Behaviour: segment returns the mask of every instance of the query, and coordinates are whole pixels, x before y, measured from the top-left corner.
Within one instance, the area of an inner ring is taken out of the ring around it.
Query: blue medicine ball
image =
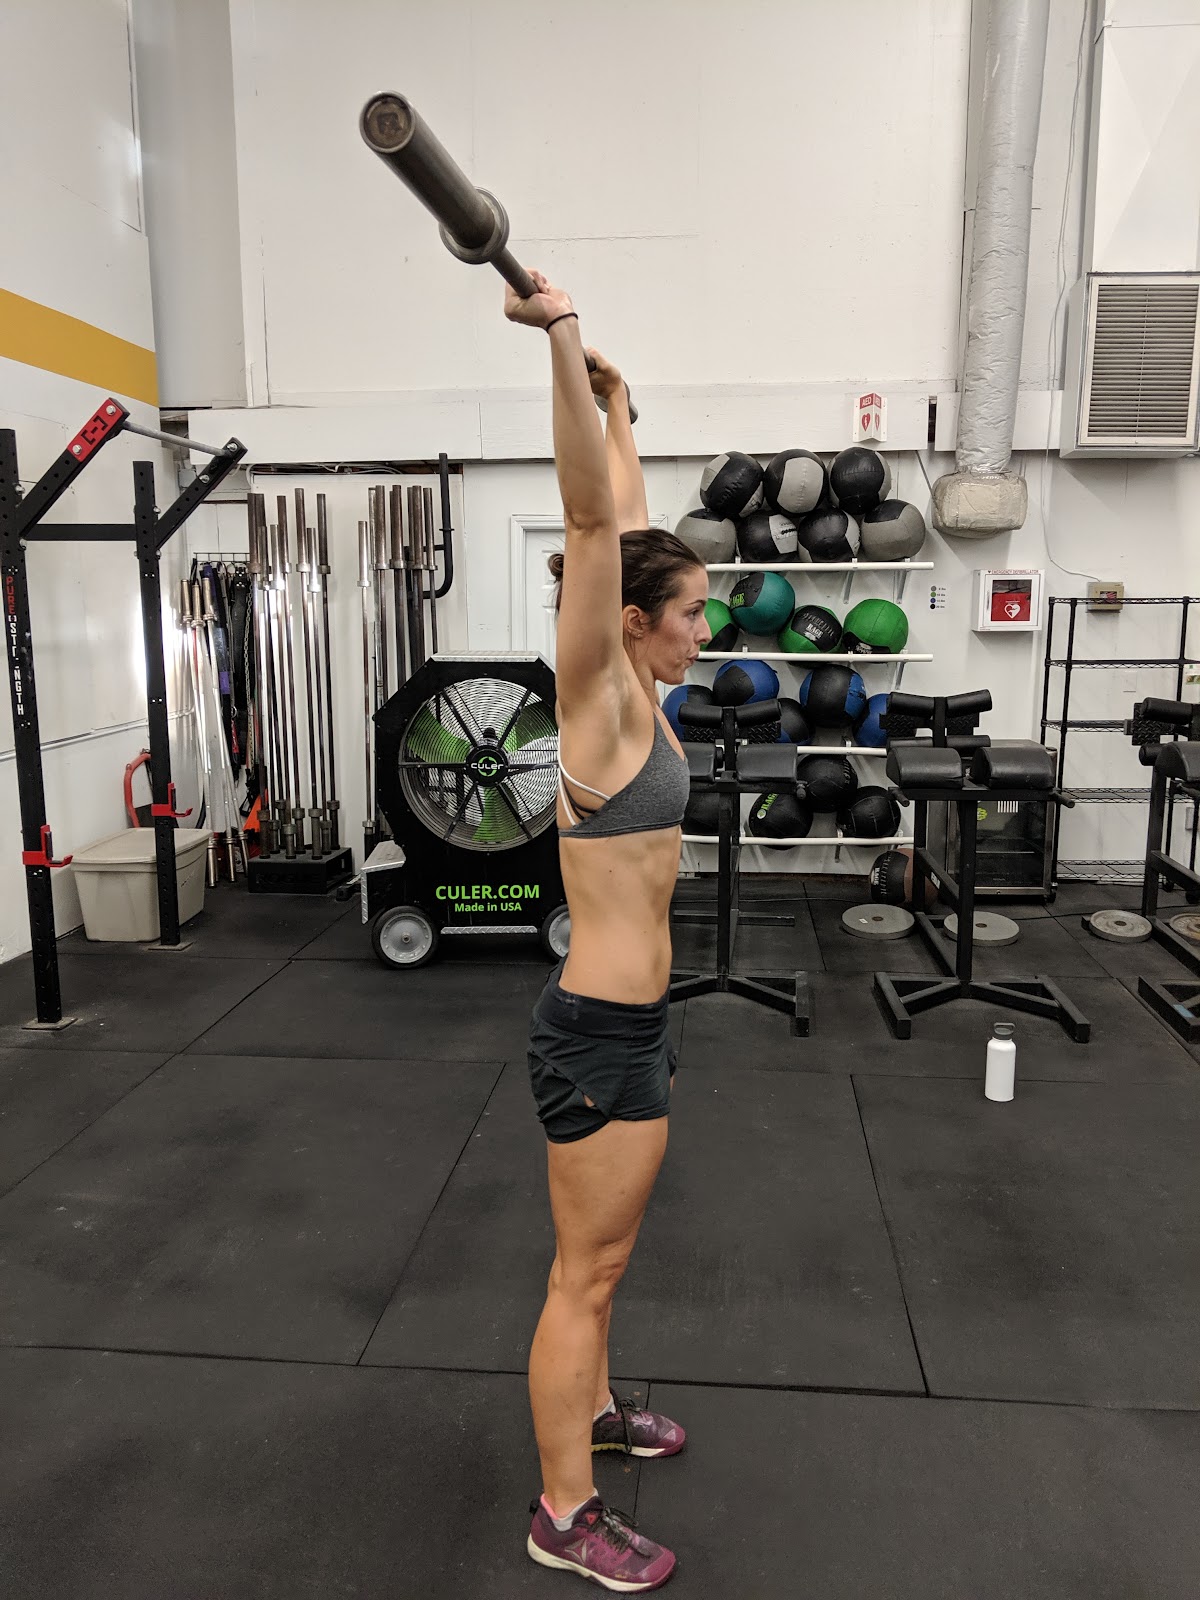
[[[866,709],[867,697],[862,677],[845,666],[829,664],[816,667],[804,678],[798,701],[816,727],[839,728],[856,722]]]
[[[663,700],[662,708],[668,722],[681,741],[696,738],[695,730],[689,727],[685,728],[679,720],[679,708],[686,700],[694,703],[711,704],[713,700],[712,691],[703,685],[685,684],[671,689]]]
[[[856,743],[863,747],[882,748],[887,744],[888,735],[881,725],[880,720],[887,710],[889,695],[885,693],[870,696],[864,713],[855,724]]]
[[[720,705],[741,705],[774,698],[779,694],[779,678],[773,668],[763,661],[748,657],[727,663],[717,672],[713,685],[714,701]]]

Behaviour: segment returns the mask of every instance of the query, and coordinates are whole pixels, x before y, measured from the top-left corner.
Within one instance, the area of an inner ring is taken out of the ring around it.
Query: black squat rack
[[[1111,604],[1098,606],[1086,597],[1049,597],[1040,728],[1043,746],[1050,731],[1057,733],[1057,787],[1072,801],[1085,804],[1148,804],[1150,788],[1100,787],[1064,787],[1068,735],[1073,732],[1127,732],[1127,720],[1072,718],[1070,713],[1074,672],[1081,670],[1151,668],[1175,670],[1174,700],[1182,699],[1186,669],[1199,659],[1188,654],[1190,609],[1200,604],[1198,597],[1125,597]],[[1180,607],[1175,654],[1159,656],[1107,657],[1080,656],[1076,652],[1077,627],[1080,608],[1116,612],[1132,606]],[[1060,859],[1061,810],[1056,808],[1051,868],[1051,883],[1068,879],[1133,884],[1143,881],[1143,861],[1113,862]],[[1063,672],[1059,712],[1051,714],[1052,670]],[[1063,611],[1067,612],[1065,654],[1056,656],[1056,625]],[[1165,849],[1170,853],[1172,815],[1168,807]]]
[[[161,610],[159,553],[172,536],[243,458],[246,448],[236,438],[217,448],[134,425],[125,407],[110,396],[27,493],[21,492],[15,431],[0,428],[0,564],[6,656],[9,673],[37,1016],[33,1027],[62,1028],[74,1019],[63,1017],[50,872],[72,859],[55,860],[46,809],[37,708],[26,555],[28,541],[81,542],[133,542],[138,561],[145,656],[161,947],[180,947],[175,845],[173,838],[178,816],[171,777]],[[122,432],[139,434],[180,449],[207,455],[212,459],[160,517],[156,506],[153,462],[134,461],[134,514],[130,524],[43,523],[45,516],[103,446]]]

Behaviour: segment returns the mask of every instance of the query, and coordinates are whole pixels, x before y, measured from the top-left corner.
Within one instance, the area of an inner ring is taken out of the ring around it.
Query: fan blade
[[[503,748],[510,753],[518,751],[528,744],[538,739],[555,737],[557,732],[553,722],[542,705],[534,704],[522,710],[503,741]]]
[[[406,753],[421,761],[432,764],[452,763],[463,764],[472,747],[468,741],[450,732],[436,719],[425,705],[417,712],[407,731],[405,742]]]
[[[502,785],[486,791],[483,798],[482,814],[473,836],[475,842],[489,844],[504,844],[527,832],[519,823],[512,800],[502,793]]]

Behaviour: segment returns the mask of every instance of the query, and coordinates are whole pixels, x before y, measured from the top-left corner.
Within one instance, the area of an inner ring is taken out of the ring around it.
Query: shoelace
[[[637,1408],[635,1403],[631,1398],[617,1401],[618,1410],[623,1422],[626,1447],[630,1449],[634,1446],[632,1428],[635,1423],[640,1422],[644,1425],[649,1425],[651,1419],[650,1414]]]
[[[634,1543],[633,1535],[638,1525],[633,1519],[616,1508],[604,1506],[593,1529],[619,1552],[629,1549]]]

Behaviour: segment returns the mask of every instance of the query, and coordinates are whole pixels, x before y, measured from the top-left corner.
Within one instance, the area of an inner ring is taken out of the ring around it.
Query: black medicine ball
[[[801,518],[796,527],[800,547],[814,563],[828,562],[837,563],[854,560],[858,541],[858,529],[846,510],[822,507]]]
[[[815,812],[839,812],[851,803],[858,789],[858,779],[849,761],[842,757],[810,755],[801,760],[798,769],[798,780],[809,803]]]
[[[802,838],[807,836],[812,826],[814,815],[813,808],[797,792],[784,791],[757,795],[751,806],[748,821],[748,831],[757,837],[768,839]]]
[[[798,560],[798,537],[796,524],[787,515],[760,512],[741,519],[737,525],[737,547],[743,561],[754,563],[792,562]]]
[[[759,509],[763,502],[763,470],[757,461],[742,452],[726,452],[710,461],[704,469],[701,481],[701,500],[706,508],[720,517],[734,519],[744,517]]]
[[[763,487],[767,504],[775,510],[793,517],[802,516],[813,510],[828,494],[828,479],[825,467],[816,455],[804,449],[784,450],[774,457],[765,470]]]
[[[827,664],[814,667],[801,685],[799,700],[807,716],[817,727],[840,728],[855,721],[866,707],[865,685],[861,676],[845,666]]]
[[[716,837],[718,833],[720,796],[715,789],[693,788],[684,815],[682,832],[686,834]]]
[[[894,849],[886,851],[876,858],[870,870],[869,877],[870,898],[873,902],[897,905],[904,905],[908,899],[909,889],[906,879],[911,863],[911,857]]]
[[[781,722],[781,742],[799,745],[805,745],[813,742],[813,728],[798,701],[791,698],[779,698]]]
[[[838,825],[845,836],[876,839],[890,836],[898,831],[901,818],[901,808],[890,791],[879,786],[868,786],[859,790],[852,802],[839,810]]]
[[[879,452],[860,446],[854,446],[842,451],[836,456],[829,469],[830,489],[839,507],[856,517],[876,507],[890,493],[891,475],[887,461]]]

